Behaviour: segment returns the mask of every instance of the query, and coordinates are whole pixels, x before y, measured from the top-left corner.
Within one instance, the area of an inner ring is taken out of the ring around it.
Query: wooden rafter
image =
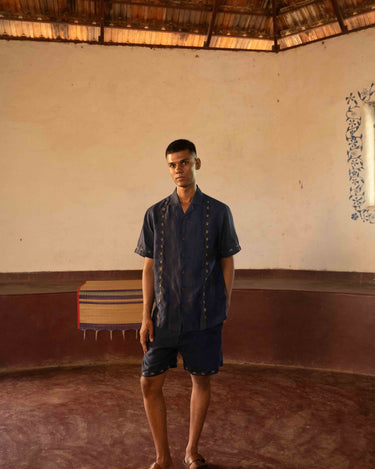
[[[344,33],[348,32],[348,29],[344,22],[344,19],[340,8],[337,2],[337,0],[331,0],[335,14],[336,16],[342,32]]]
[[[272,48],[273,52],[278,52],[280,51],[280,47],[278,43],[279,36],[278,23],[277,19],[278,15],[277,0],[272,0],[272,8],[273,28],[273,34],[274,44]]]
[[[213,29],[215,22],[220,2],[220,0],[214,0],[214,4],[210,22],[208,29],[207,35],[204,43],[204,47],[207,48],[211,45],[210,44],[212,36]]]
[[[104,36],[105,18],[105,7],[104,0],[100,0],[100,33],[99,40],[100,44],[104,44]]]

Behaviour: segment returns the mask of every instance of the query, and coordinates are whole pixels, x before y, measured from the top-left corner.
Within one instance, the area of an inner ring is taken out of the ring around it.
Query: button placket
[[[163,266],[164,260],[165,238],[165,232],[164,228],[166,208],[166,201],[162,207],[161,218],[160,242],[159,249],[159,269],[157,286],[158,288],[158,303],[160,306],[161,302],[162,293],[163,285]],[[158,313],[158,317],[159,319],[159,315]]]
[[[186,230],[186,217],[184,214],[182,222],[181,239],[182,243],[181,258],[181,284],[180,282],[181,288],[181,305],[182,309],[184,307],[185,297],[185,282],[184,284],[185,276],[185,254],[184,249],[185,251]]]
[[[202,297],[202,304],[201,323],[201,327],[204,327],[207,321],[206,292],[206,288],[208,277],[209,270],[208,268],[209,264],[208,260],[209,252],[208,254],[209,248],[209,234],[210,212],[210,202],[208,199],[205,203],[204,231],[204,257],[203,261],[204,263],[203,267],[204,275],[204,279],[205,279],[203,288]]]

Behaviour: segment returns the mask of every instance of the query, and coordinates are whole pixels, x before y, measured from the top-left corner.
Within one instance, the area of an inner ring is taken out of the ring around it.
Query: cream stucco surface
[[[0,272],[78,270],[138,269],[143,261],[134,252],[146,208],[174,190],[163,157],[165,146],[175,138],[188,138],[195,142],[202,161],[198,182],[202,190],[231,205],[242,249],[235,259],[237,268],[276,268],[375,272],[375,225],[352,219],[345,137],[346,96],[375,82],[375,29],[365,31],[277,54],[98,46],[49,43],[0,41],[0,135],[1,139],[0,208]]]

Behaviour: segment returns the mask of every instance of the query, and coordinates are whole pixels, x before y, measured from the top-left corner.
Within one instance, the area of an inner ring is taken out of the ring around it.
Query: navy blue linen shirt
[[[155,326],[175,331],[186,331],[202,330],[213,327],[226,319],[226,292],[220,259],[234,255],[240,250],[231,212],[228,206],[204,194],[197,188],[193,200],[184,214],[176,190],[169,196],[146,210],[143,226],[135,252],[142,256],[154,259],[154,289],[155,297],[152,316]]]

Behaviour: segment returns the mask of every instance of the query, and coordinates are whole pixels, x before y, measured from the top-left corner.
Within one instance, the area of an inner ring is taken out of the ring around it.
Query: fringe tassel
[[[82,329],[83,335],[83,340],[86,340],[87,329]],[[140,339],[139,338],[139,329],[137,329],[135,330],[136,340]],[[125,342],[126,338],[126,330],[124,330],[120,331],[122,332],[123,339]],[[98,339],[98,336],[99,330],[95,330],[95,341],[99,340]],[[109,330],[110,338],[111,342],[113,339],[113,330]]]

